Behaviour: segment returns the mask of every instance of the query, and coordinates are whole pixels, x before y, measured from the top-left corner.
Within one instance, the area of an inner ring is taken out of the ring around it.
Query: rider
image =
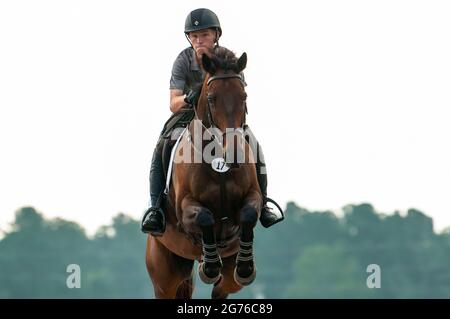
[[[170,81],[170,110],[174,113],[166,123],[153,153],[150,175],[150,190],[151,204],[144,215],[140,229],[145,233],[150,233],[155,236],[163,235],[165,229],[165,214],[161,207],[161,203],[165,184],[162,155],[164,144],[173,128],[187,125],[194,116],[193,106],[197,103],[205,73],[201,66],[201,55],[217,46],[222,30],[218,18],[215,13],[208,9],[201,8],[190,12],[186,19],[184,33],[191,46],[183,50],[175,60]],[[263,207],[261,211],[260,221],[263,226],[267,228],[282,220],[282,218],[273,213],[267,205],[267,178],[261,146],[258,146],[259,155],[257,163],[257,171],[258,181],[263,197]]]

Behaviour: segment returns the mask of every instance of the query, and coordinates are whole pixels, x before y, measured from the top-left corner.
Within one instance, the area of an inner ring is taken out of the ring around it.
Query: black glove
[[[194,106],[197,104],[200,94],[200,92],[201,88],[199,89],[191,89],[187,94],[184,100],[186,103],[191,105]]]

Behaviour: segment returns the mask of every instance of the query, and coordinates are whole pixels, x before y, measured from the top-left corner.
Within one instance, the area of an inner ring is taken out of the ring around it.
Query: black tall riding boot
[[[261,191],[263,199],[263,206],[261,210],[260,223],[266,228],[267,228],[283,220],[283,217],[280,217],[275,214],[270,207],[267,206],[268,197],[267,196],[267,176],[266,167],[262,150],[261,146],[259,144],[258,151],[259,155],[258,160],[256,164],[257,177],[258,181]]]
[[[261,210],[260,223],[266,228],[267,228],[283,220],[284,218],[283,212],[277,203],[271,199],[267,197],[267,175],[265,161],[263,151],[261,146],[247,125],[245,127],[245,132],[247,136],[247,140],[252,148],[254,154],[257,154],[257,158],[256,167],[257,177],[263,199],[263,206]],[[267,204],[268,201],[274,203],[278,208],[280,210],[281,216],[277,216]]]
[[[153,154],[150,172],[150,192],[151,204],[145,213],[141,225],[141,230],[145,233],[149,233],[154,236],[160,236],[164,233],[166,224],[165,219],[165,214],[161,207],[161,203],[165,184],[165,180],[162,159],[162,153],[164,144],[164,140],[161,136],[153,153]]]

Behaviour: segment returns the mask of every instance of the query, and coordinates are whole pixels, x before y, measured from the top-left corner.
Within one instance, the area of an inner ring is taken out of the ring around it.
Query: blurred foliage
[[[343,208],[344,216],[338,217],[331,212],[310,212],[290,202],[285,209],[286,220],[267,230],[258,225],[255,230],[255,259],[258,269],[257,278],[253,284],[230,297],[235,298],[450,298],[450,229],[438,234],[434,233],[432,219],[416,209],[410,209],[404,217],[397,212],[389,215],[377,213],[370,204],[350,205]],[[115,216],[110,225],[100,227],[93,237],[89,238],[82,227],[76,223],[60,219],[47,219],[32,207],[23,207],[16,212],[16,217],[11,229],[0,241],[0,298],[153,298],[153,288],[145,267],[146,236],[140,232],[139,222],[123,214]],[[69,264],[78,264],[81,269],[81,289],[69,289],[66,284],[69,274],[66,269]],[[381,270],[381,288],[369,289],[365,283],[370,274],[366,267],[371,264],[378,264]],[[209,298],[212,286],[205,285],[196,277],[194,298]]]

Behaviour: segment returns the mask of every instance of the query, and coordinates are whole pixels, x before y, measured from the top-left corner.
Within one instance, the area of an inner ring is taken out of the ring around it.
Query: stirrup
[[[262,208],[261,215],[259,219],[262,226],[266,228],[269,228],[274,225],[284,220],[284,214],[280,206],[273,200],[269,198],[265,198],[264,202],[264,206]],[[277,213],[272,210],[275,209],[267,205],[267,202],[272,203],[275,207],[281,213]]]
[[[279,221],[280,221],[284,220],[285,216],[284,217],[284,213],[282,209],[277,202],[276,203],[273,199],[266,197],[265,203],[264,206],[268,205],[267,204],[267,202],[269,202],[275,205],[278,210],[279,210],[281,217]]]

